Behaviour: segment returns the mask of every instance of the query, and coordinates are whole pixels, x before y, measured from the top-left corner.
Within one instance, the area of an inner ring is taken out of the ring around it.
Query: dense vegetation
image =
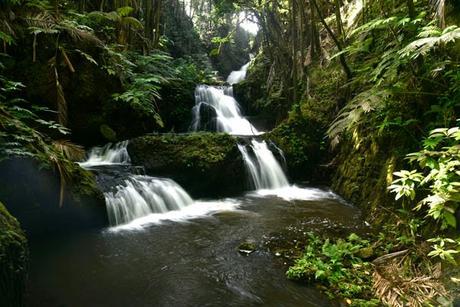
[[[460,100],[459,28],[460,4],[456,1],[394,1],[384,0],[362,1],[286,0],[264,1],[241,0],[71,1],[47,0],[5,0],[0,5],[0,164],[16,159],[33,160],[37,167],[54,173],[60,184],[55,206],[62,207],[66,201],[66,183],[83,189],[85,194],[93,194],[94,179],[72,163],[82,158],[85,147],[137,137],[150,132],[182,132],[188,129],[196,84],[222,84],[221,77],[238,68],[253,56],[246,81],[235,86],[235,94],[248,114],[263,116],[273,129],[268,135],[286,154],[293,178],[328,181],[338,193],[361,208],[373,227],[369,233],[335,238],[310,233],[300,238],[301,254],[286,273],[289,278],[324,285],[328,294],[354,305],[386,304],[395,306],[433,304],[449,304],[459,295],[458,265],[460,250],[459,234],[460,164],[458,115]],[[8,241],[21,243],[17,251],[24,257],[22,232],[8,232]],[[258,24],[259,32],[255,36],[241,29],[247,20]],[[200,144],[190,155],[217,161],[223,157],[202,154]],[[8,227],[18,227],[8,213],[0,212]],[[10,255],[1,241],[0,263]],[[10,198],[7,190],[0,189],[0,202]],[[233,152],[234,143],[225,138]],[[209,141],[197,136],[204,145]]]

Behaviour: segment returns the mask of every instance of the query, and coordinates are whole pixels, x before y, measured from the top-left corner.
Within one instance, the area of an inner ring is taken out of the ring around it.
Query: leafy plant
[[[429,135],[423,142],[423,150],[413,153],[407,155],[407,159],[412,163],[417,162],[419,169],[409,170],[402,170],[393,174],[398,177],[388,188],[391,192],[396,194],[396,200],[401,198],[412,204],[412,209],[416,211],[422,211],[426,217],[439,224],[442,231],[448,228],[457,228],[457,222],[455,213],[459,206],[460,200],[460,128],[455,127],[451,128],[440,128],[432,130]],[[444,260],[454,262],[453,256],[457,251],[450,249],[446,249],[448,243],[458,243],[451,239],[444,239],[437,237],[427,241],[434,243],[433,251],[428,254],[433,257],[439,257]]]
[[[339,239],[332,241],[329,239],[323,239],[313,233],[308,233],[308,241],[303,254],[286,273],[288,278],[297,280],[318,281],[325,285],[326,293],[332,297],[339,296],[345,299],[350,299],[354,300],[355,298],[370,299],[369,306],[375,306],[379,303],[372,299],[371,267],[370,263],[363,260],[359,256],[363,251],[370,248],[369,242],[361,238],[355,234],[351,234],[347,239]]]

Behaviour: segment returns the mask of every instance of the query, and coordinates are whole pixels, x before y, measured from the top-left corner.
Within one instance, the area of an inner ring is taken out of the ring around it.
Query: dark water
[[[246,196],[238,199],[242,204],[238,211],[221,212],[210,216],[193,219],[186,222],[167,222],[148,226],[141,230],[121,231],[116,232],[103,230],[62,238],[58,237],[31,243],[31,268],[27,306],[252,306],[256,305],[273,306],[332,306],[317,290],[287,280],[284,275],[285,269],[281,260],[272,255],[263,243],[276,233],[291,225],[322,231],[350,231],[362,223],[359,212],[352,207],[332,199],[288,202],[275,197],[262,198]],[[247,256],[241,255],[237,249],[242,241],[254,241],[258,246],[257,251]]]

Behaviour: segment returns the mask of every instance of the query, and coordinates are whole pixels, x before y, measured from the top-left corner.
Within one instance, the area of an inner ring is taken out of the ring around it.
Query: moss
[[[304,118],[297,116],[291,116],[288,120],[279,125],[269,133],[264,136],[264,138],[271,140],[282,150],[285,156],[289,174],[294,179],[311,179],[315,177],[314,170],[325,156],[321,130],[314,126]],[[317,181],[320,178],[316,177]]]
[[[17,220],[11,216],[1,202],[0,205],[0,302],[2,306],[22,306],[22,301],[26,278],[28,261],[29,255],[27,245],[27,240],[24,233],[21,229]]]
[[[234,137],[226,134],[212,133],[196,133],[185,135],[168,134],[160,135],[150,135],[133,139],[127,147],[133,163],[137,165],[143,165],[149,174],[155,176],[163,176],[172,178],[196,196],[209,196],[232,193],[244,190],[245,178],[244,164],[237,146],[238,140]]]
[[[100,126],[100,132],[107,140],[111,142],[115,142],[117,139],[117,135],[115,131],[107,125],[105,124],[104,124]]]
[[[69,188],[73,202],[84,205],[94,205],[100,207],[105,208],[105,204],[104,197],[102,192],[99,188],[96,181],[94,174],[82,168],[78,164],[72,163],[71,164],[68,169],[70,176],[70,182],[71,184]]]

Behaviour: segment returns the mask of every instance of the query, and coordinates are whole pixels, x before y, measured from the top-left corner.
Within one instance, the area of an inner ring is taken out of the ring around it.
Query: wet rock
[[[240,253],[244,255],[249,255],[254,252],[256,251],[257,247],[255,243],[251,242],[244,242],[240,244],[238,248],[239,253]]]
[[[216,133],[195,133],[191,134],[176,134],[148,135],[131,140],[128,146],[128,150],[133,164],[138,165],[144,165],[147,175],[171,178],[177,182],[194,197],[209,197],[237,195],[246,189],[247,184],[244,163],[237,146],[239,140],[231,135]]]

